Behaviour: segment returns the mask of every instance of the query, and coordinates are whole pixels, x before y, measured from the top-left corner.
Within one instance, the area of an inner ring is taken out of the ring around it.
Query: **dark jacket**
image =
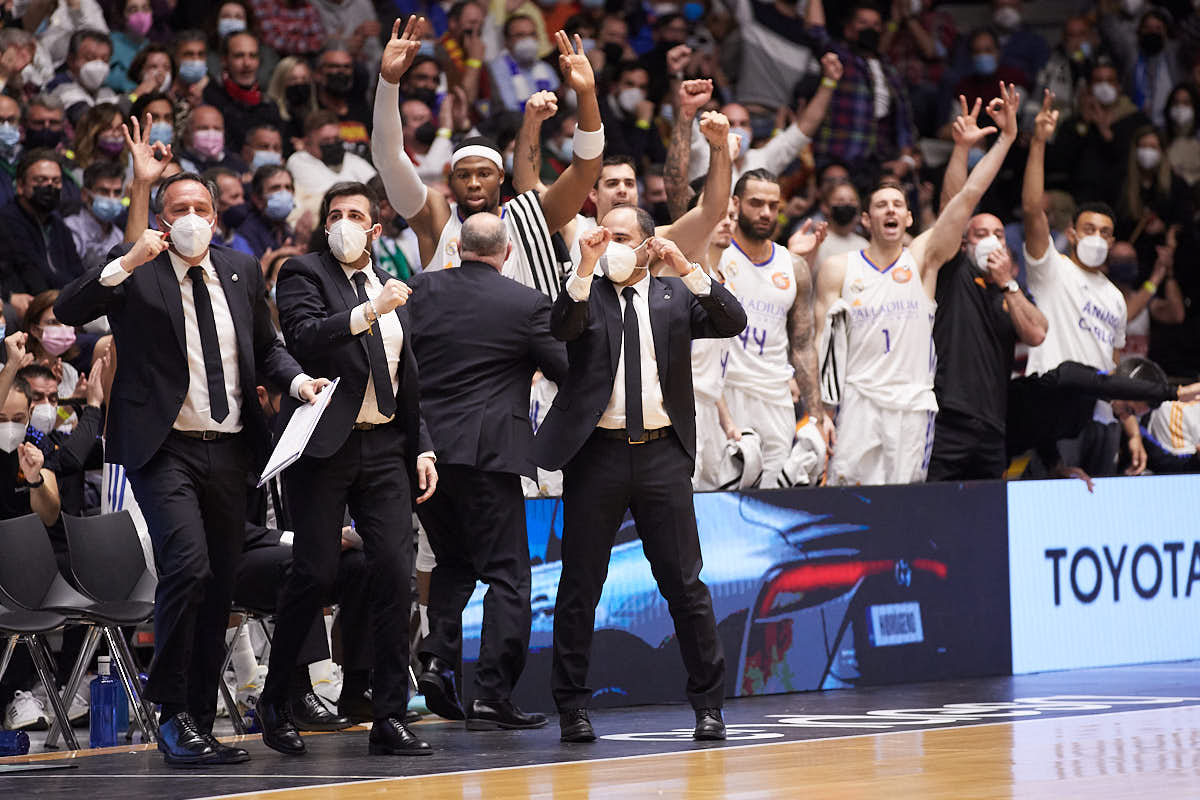
[[[569,372],[535,438],[535,453],[538,465],[546,469],[558,469],[571,460],[596,427],[611,398],[621,346],[623,327],[619,301],[614,285],[606,279],[595,276],[588,302],[575,302],[565,289],[559,294],[551,314],[551,331],[555,337],[567,342]],[[694,393],[692,384],[691,341],[698,338],[724,338],[740,334],[748,320],[739,302],[720,284],[713,280],[708,297],[695,297],[678,278],[651,277],[648,295],[650,319],[664,407],[684,450],[694,459],[696,435]]]
[[[35,296],[48,289],[61,289],[84,272],[81,259],[75,248],[72,234],[57,211],[53,212],[47,217],[45,229],[21,204],[19,199],[15,199],[0,210],[0,294],[6,299],[14,293],[27,293]]]
[[[255,256],[259,258],[269,249],[276,249],[285,244],[287,239],[292,236],[292,231],[285,221],[275,222],[269,219],[257,208],[251,207],[244,222],[238,227],[236,232],[244,238],[253,251]]]
[[[488,264],[466,260],[459,269],[420,273],[409,281],[414,293],[408,305],[413,325],[413,346],[420,369],[422,414],[437,445],[439,462],[477,467],[483,470],[521,474],[536,478],[529,410],[530,385],[533,372],[539,368],[551,381],[562,381],[567,375],[567,349],[549,333],[551,304],[544,294],[505,277]]]
[[[181,289],[167,251],[154,259],[136,269],[126,280],[114,287],[104,287],[99,280],[103,266],[91,270],[64,288],[55,305],[56,318],[64,324],[79,326],[107,313],[120,358],[110,394],[105,459],[134,471],[147,463],[168,437],[190,388]],[[275,333],[267,303],[261,268],[253,258],[221,246],[212,246],[209,256],[225,293],[237,338],[239,377],[242,396],[241,420],[258,468],[265,464],[269,446],[268,428],[254,388],[265,380],[287,387],[301,370]],[[107,263],[129,251],[129,245],[120,245],[109,253]]]
[[[304,454],[318,458],[331,457],[345,443],[358,416],[370,376],[370,365],[365,332],[356,336],[350,332],[350,313],[359,303],[356,294],[341,265],[326,250],[290,259],[281,267],[276,290],[280,324],[290,351],[297,355],[307,374],[342,379],[330,403],[310,439]],[[417,487],[416,460],[419,453],[434,449],[420,413],[418,371],[412,348],[412,329],[406,307],[401,305],[395,312],[405,333],[400,357],[398,389],[396,397],[397,415],[405,433],[405,460],[412,486]],[[299,402],[289,397],[283,401],[279,430],[283,430]],[[391,276],[372,266],[381,282],[385,283]]]

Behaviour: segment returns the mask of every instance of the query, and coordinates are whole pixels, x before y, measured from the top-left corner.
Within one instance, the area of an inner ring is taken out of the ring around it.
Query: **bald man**
[[[432,572],[428,613],[430,631],[420,651],[423,668],[418,683],[430,709],[445,718],[466,720],[468,730],[524,729],[545,726],[545,715],[524,712],[512,704],[511,695],[523,669],[530,639],[530,566],[521,475],[536,479],[528,399],[531,380],[536,369],[557,383],[567,377],[566,345],[550,336],[550,300],[543,294],[501,274],[514,246],[506,222],[497,215],[482,213],[466,217],[459,233],[460,268],[422,272],[411,279],[412,344],[419,366],[422,413],[438,451],[439,491],[418,510],[438,563]],[[463,611],[479,579],[487,584],[479,656],[474,676],[473,699],[464,713],[453,672],[461,649]]]
[[[934,389],[938,407],[928,481],[992,479],[1001,478],[1006,468],[1005,433],[1009,378],[1013,369],[1015,342],[1036,346],[1044,339],[1049,324],[1016,281],[1017,269],[1004,243],[1004,224],[992,214],[978,214],[970,219],[959,254],[939,270],[935,296],[937,305],[933,334],[938,361]]]

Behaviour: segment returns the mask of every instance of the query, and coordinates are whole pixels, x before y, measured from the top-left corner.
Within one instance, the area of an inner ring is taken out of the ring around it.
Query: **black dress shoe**
[[[433,751],[428,743],[420,739],[408,729],[404,722],[392,715],[386,718],[375,720],[369,736],[369,754],[374,755],[431,755]]]
[[[293,722],[297,729],[303,731],[337,731],[350,727],[353,723],[349,718],[335,714],[329,710],[311,688],[298,697],[293,697],[290,701],[290,711]]]
[[[463,720],[466,716],[459,700],[454,679],[454,671],[448,663],[436,657],[431,657],[418,679],[418,688],[424,697],[428,708],[434,713],[446,719],[455,720]]]
[[[285,755],[302,755],[307,750],[291,718],[287,704],[278,705],[260,699],[256,707],[256,711],[262,730],[263,742],[269,747]]]
[[[559,714],[560,733],[561,742],[582,743],[595,741],[596,737],[586,709],[581,708]]]
[[[199,730],[194,721],[187,712],[180,712],[161,725],[157,746],[162,753],[166,764],[177,767],[189,767],[213,765],[219,763],[217,751],[212,747],[208,736]]]
[[[210,732],[204,735],[216,753],[216,763],[224,765],[244,763],[250,761],[250,755],[245,749],[224,744],[215,738]]]
[[[359,692],[348,695],[344,690],[337,703],[337,712],[340,717],[346,717],[353,725],[372,721],[374,717],[372,699],[369,692]]]
[[[543,727],[547,722],[545,715],[538,713],[524,713],[509,700],[487,700],[477,699],[472,702],[466,722],[466,729],[475,731],[505,729],[531,729]]]
[[[705,708],[695,710],[696,723],[692,739],[699,741],[720,741],[726,739],[726,727],[722,717],[721,708]]]

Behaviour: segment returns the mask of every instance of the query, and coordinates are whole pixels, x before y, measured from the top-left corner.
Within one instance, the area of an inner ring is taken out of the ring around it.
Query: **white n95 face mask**
[[[57,420],[57,406],[49,403],[42,403],[37,405],[33,406],[30,417],[30,425],[45,434],[51,433]]]
[[[171,243],[179,254],[185,258],[196,258],[205,252],[211,242],[212,232],[211,224],[195,213],[189,213],[175,221],[173,225],[164,222],[169,230]]]
[[[0,451],[7,453],[12,453],[25,438],[26,426],[24,423],[16,422],[4,422],[0,424]]]
[[[1083,265],[1090,268],[1098,268],[1106,262],[1108,255],[1108,244],[1100,235],[1092,234],[1079,239],[1075,248],[1076,256]]]
[[[332,253],[339,262],[347,264],[353,263],[362,255],[367,243],[367,232],[357,223],[347,218],[343,218],[336,221],[330,228],[326,229],[327,240]]]
[[[976,266],[980,272],[986,273],[988,269],[988,258],[991,253],[1001,249],[1002,245],[998,238],[993,235],[989,235],[975,243],[973,251],[973,259]]]
[[[645,241],[636,248],[631,248],[624,244],[613,241],[608,244],[605,253],[599,258],[599,266],[601,271],[611,282],[619,284],[628,280],[637,267],[637,258],[636,251],[644,245]]]

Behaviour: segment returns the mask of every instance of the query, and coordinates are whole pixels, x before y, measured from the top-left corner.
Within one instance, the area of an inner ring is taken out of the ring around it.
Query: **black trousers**
[[[145,517],[153,547],[158,576],[154,616],[155,650],[145,691],[146,699],[164,705],[164,715],[187,710],[202,728],[209,730],[215,717],[219,672],[224,653],[224,638],[244,536],[246,500],[246,477],[251,467],[251,455],[242,435],[204,442],[171,432],[158,452],[141,468],[126,473]]]
[[[936,416],[934,440],[927,478],[927,482],[1001,479],[1007,466],[1004,434],[975,418],[952,410],[940,410]]]
[[[596,609],[603,589],[615,536],[627,508],[631,511],[656,583],[669,608],[688,677],[685,691],[694,709],[723,706],[725,662],[708,587],[699,579],[702,563],[691,485],[693,462],[674,435],[635,446],[594,433],[564,469],[564,530],[562,544],[562,569],[556,601],[553,640],[552,692],[560,713],[587,706],[593,692],[586,684]]]
[[[484,598],[480,650],[474,677],[476,698],[508,700],[524,668],[529,644],[531,619],[530,591],[531,577],[523,492],[519,475],[479,470],[467,465],[439,465],[438,491],[417,509],[438,562],[431,577],[428,613],[430,631],[423,644],[422,657],[436,656],[454,665],[458,661],[462,639],[462,614],[478,579],[489,585]]]
[[[341,532],[346,506],[363,541],[369,578],[370,626],[374,652],[372,687],[375,718],[405,715],[408,695],[410,585],[414,556],[411,489],[404,458],[406,437],[396,422],[373,430],[351,431],[344,445],[331,457],[322,459],[303,457],[282,473],[294,527],[293,563],[277,618],[268,674],[262,698],[278,704],[287,699],[287,685],[315,614],[334,597],[341,546]]]

